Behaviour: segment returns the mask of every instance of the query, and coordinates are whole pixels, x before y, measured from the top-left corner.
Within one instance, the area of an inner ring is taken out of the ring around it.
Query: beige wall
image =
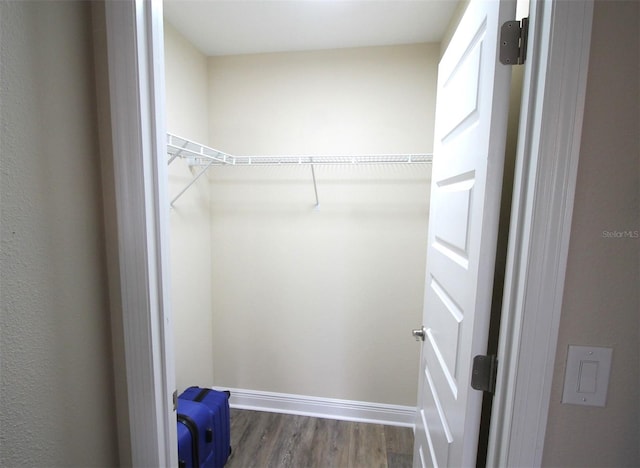
[[[208,63],[207,58],[169,23],[164,21],[164,34],[166,102],[166,121],[167,131],[179,136],[197,141],[203,144],[208,144],[209,123],[208,82]]]
[[[213,386],[213,368],[211,296],[210,197],[208,180],[203,176],[177,200],[170,212],[170,236],[172,276],[171,303],[174,318],[176,373],[177,384],[179,391],[191,385]],[[168,132],[205,144],[209,129],[207,58],[192,45],[169,24],[165,22],[166,122]],[[169,167],[169,194],[172,200],[190,182],[199,169],[189,167],[185,160],[177,159]]]
[[[115,466],[118,460],[116,433],[102,217],[101,186],[95,109],[90,4],[83,2],[1,2],[0,7],[0,111],[1,197],[0,344],[2,355],[0,378],[0,466]]]
[[[634,1],[624,2],[598,1],[595,7],[584,122],[563,307],[543,460],[544,466],[639,466],[639,422],[640,412],[638,395],[639,373],[639,308],[638,289],[640,282],[638,259],[640,243],[638,238],[608,238],[603,236],[604,231],[639,231],[640,227],[639,187],[640,121],[639,70],[640,4]],[[614,351],[607,403],[604,408],[560,404],[562,394],[567,348],[570,344],[612,347]],[[625,44],[622,49],[613,44]]]
[[[392,167],[316,167],[320,205],[317,211],[313,208],[315,200],[309,167],[235,168],[216,168],[212,178],[212,218],[214,345],[214,370],[217,385],[240,388],[381,403],[415,405],[419,348],[409,333],[421,323],[425,260],[430,168],[426,166]]]
[[[210,141],[214,147],[232,154],[375,153],[432,152],[436,73],[439,48],[437,44],[416,45],[221,57],[210,58]]]
[[[419,349],[409,331],[421,324],[430,167],[333,167],[316,167],[320,208],[314,211],[315,198],[310,167],[286,167],[216,168],[211,171],[214,341],[214,373],[217,385],[239,388],[393,404],[415,405]],[[420,45],[210,58],[210,141],[215,147],[233,154],[346,154],[431,152],[438,45]]]

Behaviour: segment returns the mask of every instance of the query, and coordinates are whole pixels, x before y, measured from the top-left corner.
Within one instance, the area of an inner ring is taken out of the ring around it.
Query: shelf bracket
[[[213,165],[214,161],[212,160],[210,161],[209,161],[208,165],[203,168],[191,181],[187,186],[183,189],[171,200],[170,204],[171,208],[177,200],[206,172]]]
[[[169,157],[168,165],[172,165],[171,164],[177,157],[181,157],[181,155],[183,151],[187,146],[188,145],[188,141],[185,140],[183,144],[181,145],[181,149],[179,150],[174,154],[170,154],[170,159]]]
[[[317,187],[317,183],[315,173],[314,165],[312,163],[310,166],[312,175],[314,190],[316,202],[314,207],[316,210],[319,209],[319,201]]]

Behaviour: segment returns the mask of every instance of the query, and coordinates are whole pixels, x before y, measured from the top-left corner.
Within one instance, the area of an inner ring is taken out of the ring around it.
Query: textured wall
[[[172,306],[174,322],[176,369],[176,378],[179,391],[191,385],[213,386],[212,322],[210,222],[210,201],[209,184],[206,177],[202,177],[183,194],[170,211]],[[165,21],[166,116],[168,132],[202,143],[207,144],[209,127],[208,114],[208,81],[207,58]],[[188,185],[200,168],[190,169],[185,160],[177,159],[169,167],[169,192],[171,199]]]
[[[1,2],[0,7],[0,66],[1,242],[0,290],[2,311],[0,326],[0,466],[114,466],[117,462],[117,451],[106,282],[94,96],[90,4],[82,2]]]
[[[593,29],[582,139],[563,307],[543,460],[544,466],[640,466],[640,455],[638,451],[640,410],[638,397],[639,369],[639,318],[640,311],[638,287],[640,280],[638,260],[640,244],[637,234],[640,229],[639,173],[640,137],[640,79],[638,66],[640,39],[640,5],[637,1],[619,2],[600,1],[595,4]],[[561,404],[567,348],[571,344],[613,347],[613,359],[607,402],[604,408]],[[605,236],[604,231],[610,232],[631,233],[631,237]],[[624,48],[615,48],[611,44],[625,44]]]

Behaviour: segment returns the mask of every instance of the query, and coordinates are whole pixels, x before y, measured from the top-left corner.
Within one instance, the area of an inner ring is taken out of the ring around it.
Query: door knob
[[[423,326],[419,329],[413,329],[411,334],[415,337],[416,341],[424,341],[426,336],[426,330],[424,326]]]

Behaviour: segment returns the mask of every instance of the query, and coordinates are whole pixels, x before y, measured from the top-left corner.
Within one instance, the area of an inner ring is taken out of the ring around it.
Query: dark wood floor
[[[233,452],[224,468],[244,468],[248,467],[271,468],[349,468],[362,467],[371,468],[378,467],[403,468],[412,466],[413,432],[410,428],[351,422],[292,415],[231,409],[231,440]]]

